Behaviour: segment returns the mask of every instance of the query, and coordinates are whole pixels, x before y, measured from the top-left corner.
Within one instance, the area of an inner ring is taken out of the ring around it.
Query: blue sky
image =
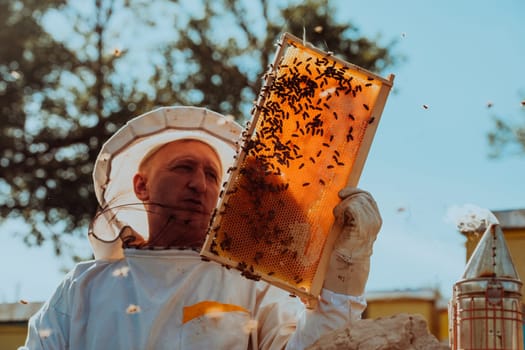
[[[439,287],[445,296],[451,295],[452,284],[462,275],[465,262],[464,238],[456,231],[454,224],[445,220],[450,207],[471,204],[494,210],[525,208],[525,156],[489,160],[486,134],[493,126],[491,115],[495,113],[524,118],[520,101],[525,95],[525,26],[522,19],[525,15],[525,3],[521,1],[346,1],[352,21],[367,35],[381,33],[384,38],[397,35],[400,39],[398,49],[407,56],[407,62],[392,71],[396,75],[394,91],[388,101],[362,177],[361,186],[374,194],[382,210],[384,225],[376,244],[368,290],[400,288]],[[489,101],[494,107],[487,108]]]
[[[464,239],[446,218],[449,208],[469,204],[494,210],[525,208],[525,155],[490,160],[486,134],[493,126],[491,115],[496,113],[523,120],[525,113],[519,103],[525,96],[525,2],[521,0],[481,1],[470,0],[410,1],[372,0],[366,1],[340,0],[338,15],[349,19],[362,33],[385,43],[396,37],[399,41],[396,51],[406,56],[406,62],[385,72],[396,74],[393,91],[388,100],[359,185],[373,194],[382,212],[384,224],[375,246],[368,286],[369,291],[430,287],[437,287],[446,298],[450,296],[453,283],[459,279],[465,266]],[[21,299],[40,301],[47,299],[63,276],[60,268],[65,263],[54,257],[51,248],[25,248],[19,239],[3,231],[4,247],[0,267],[0,302],[12,302]]]

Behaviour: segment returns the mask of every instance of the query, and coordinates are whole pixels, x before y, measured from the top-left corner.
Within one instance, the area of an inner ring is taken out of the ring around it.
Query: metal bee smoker
[[[522,285],[512,260],[501,229],[499,225],[492,225],[487,228],[468,262],[462,277],[454,286],[452,299],[449,305],[449,334],[451,349],[480,350],[490,349],[523,350],[523,315],[521,299],[521,289]]]

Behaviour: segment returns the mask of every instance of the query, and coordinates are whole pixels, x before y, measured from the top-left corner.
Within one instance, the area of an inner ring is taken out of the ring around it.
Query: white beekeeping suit
[[[315,309],[307,310],[299,299],[290,297],[288,293],[264,282],[245,279],[237,270],[229,270],[215,263],[203,261],[197,251],[177,249],[150,249],[122,248],[124,242],[137,237],[148,240],[147,220],[144,208],[134,195],[131,180],[141,160],[159,146],[175,140],[194,139],[207,143],[220,155],[223,173],[232,165],[241,128],[233,121],[207,109],[191,107],[172,107],[158,109],[133,119],[104,144],[95,165],[94,174],[95,190],[101,209],[90,230],[89,236],[96,260],[80,263],[68,274],[52,296],[30,320],[26,346],[30,349],[301,349],[310,345],[323,334],[347,325],[353,319],[359,319],[366,304],[362,295],[368,272],[368,265],[361,271],[345,270],[354,257],[346,240],[332,259],[337,268],[330,271],[320,301]],[[336,213],[343,225],[353,215],[352,230],[363,228],[369,234],[367,256],[371,255],[371,244],[380,228],[380,218],[375,205],[360,213],[355,213],[355,197],[370,196],[365,192],[357,190],[345,195]],[[355,278],[359,286],[345,288]],[[347,238],[353,235],[343,230]]]

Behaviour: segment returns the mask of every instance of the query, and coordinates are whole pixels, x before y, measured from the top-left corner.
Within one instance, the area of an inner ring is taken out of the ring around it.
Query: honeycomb
[[[304,43],[286,32],[281,39],[274,63],[265,75],[265,83],[252,112],[252,122],[243,133],[242,147],[221,194],[221,201],[211,221],[208,236],[202,252],[203,256],[227,266],[239,269],[245,277],[257,280],[263,279],[302,297],[317,298],[321,288],[327,261],[335,235],[333,209],[339,202],[337,192],[349,184],[356,186],[392,82],[353,65]]]

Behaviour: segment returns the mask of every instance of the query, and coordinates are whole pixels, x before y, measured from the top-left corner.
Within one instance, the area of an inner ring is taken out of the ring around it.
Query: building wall
[[[436,337],[439,340],[448,344],[449,338],[449,322],[448,307],[442,307],[437,310],[438,315],[437,320],[439,327],[436,332],[437,333],[433,333]]]
[[[400,313],[417,314],[421,315],[426,320],[429,331],[439,340],[444,342],[448,342],[448,313],[446,307],[442,306],[446,304],[440,298],[438,291],[420,290],[413,290],[409,291],[398,291],[384,292],[379,295],[370,294],[367,298],[368,305],[363,317],[373,319],[371,318],[388,317]]]
[[[427,321],[430,330],[434,329],[436,326],[432,316],[435,312],[434,301],[432,300],[405,299],[393,300],[386,299],[384,300],[369,301],[366,313],[366,318],[372,318],[387,317],[399,313],[418,314],[422,315]]]
[[[0,350],[15,350],[24,345],[27,332],[27,322],[2,322],[0,325]]]

